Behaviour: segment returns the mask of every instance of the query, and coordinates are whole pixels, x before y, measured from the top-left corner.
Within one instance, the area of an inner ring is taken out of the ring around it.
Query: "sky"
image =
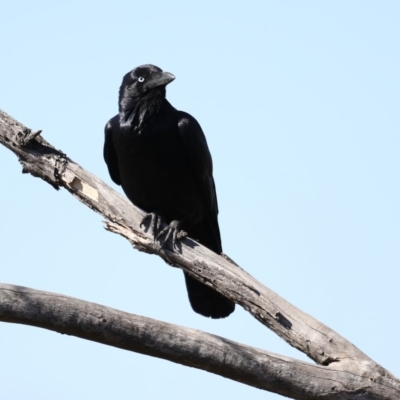
[[[124,74],[140,64],[151,63],[177,76],[167,89],[167,97],[174,106],[193,115],[203,127],[213,158],[220,214],[219,219],[224,251],[252,276],[301,309],[331,327],[395,375],[400,376],[398,339],[399,269],[400,261],[399,112],[400,100],[399,1],[380,1],[204,1],[42,1],[2,0],[0,108],[31,129],[42,129],[44,138],[114,188],[102,157],[104,124],[117,113],[118,89]],[[196,315],[189,306],[182,271],[168,266],[160,259],[134,250],[126,240],[103,229],[102,219],[63,190],[57,191],[39,179],[23,174],[14,154],[0,146],[0,179],[3,189],[0,198],[0,282],[60,293],[130,312],[216,334],[249,345],[303,360],[308,358],[285,343],[240,307],[227,319],[215,321]],[[96,399],[123,398],[164,399],[245,398],[274,400],[281,397],[203,371],[33,327],[0,323],[0,377],[4,400]]]

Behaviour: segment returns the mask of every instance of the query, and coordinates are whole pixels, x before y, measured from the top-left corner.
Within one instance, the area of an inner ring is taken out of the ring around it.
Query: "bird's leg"
[[[187,235],[186,231],[180,230],[180,222],[176,220],[172,221],[170,224],[160,231],[160,228],[163,221],[162,217],[156,212],[151,212],[144,216],[140,223],[140,227],[144,226],[146,232],[150,231],[151,235],[153,236],[154,242],[158,241],[160,246],[159,251],[165,247],[170,240],[173,249],[177,249],[177,240],[184,239]]]
[[[157,213],[156,212],[152,212],[143,217],[143,218],[140,223],[140,227],[145,226],[145,230],[146,232],[149,230],[155,242],[158,235],[158,233],[160,229],[162,221],[162,217]]]
[[[161,249],[165,248],[166,244],[170,241],[171,241],[172,249],[178,248],[176,244],[177,240],[181,240],[185,238],[188,234],[184,231],[180,230],[180,222],[174,219],[171,223],[160,232],[158,234],[155,240],[159,241],[161,246]]]

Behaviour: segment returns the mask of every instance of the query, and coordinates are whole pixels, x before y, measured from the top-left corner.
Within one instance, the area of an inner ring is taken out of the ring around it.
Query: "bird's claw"
[[[185,238],[188,234],[184,231],[180,230],[180,224],[178,220],[173,220],[169,225],[159,232],[155,240],[160,242],[161,249],[165,248],[166,244],[170,241],[173,249],[179,249],[177,245],[177,240],[181,240]]]
[[[153,238],[154,242],[158,242],[157,244],[159,248],[158,252],[165,248],[169,241],[170,243],[171,241],[172,249],[179,249],[177,245],[177,241],[183,239],[187,237],[187,233],[180,229],[180,223],[176,220],[172,221],[169,225],[160,231],[160,228],[162,223],[162,219],[159,214],[153,212],[144,216],[140,223],[140,227],[144,226],[146,232],[149,230]]]
[[[154,242],[155,241],[158,235],[158,233],[160,229],[162,221],[161,216],[156,213],[149,213],[143,217],[140,223],[140,227],[145,226],[145,228],[147,227],[145,230],[147,233],[148,229],[153,237]],[[148,228],[146,225],[148,224]]]

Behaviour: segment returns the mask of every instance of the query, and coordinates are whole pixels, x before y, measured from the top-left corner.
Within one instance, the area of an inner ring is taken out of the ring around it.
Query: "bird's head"
[[[146,64],[135,68],[124,76],[120,89],[119,98],[120,109],[126,109],[132,107],[133,103],[151,101],[157,99],[164,98],[166,93],[166,85],[173,81],[176,77],[172,74],[164,71],[154,65]]]

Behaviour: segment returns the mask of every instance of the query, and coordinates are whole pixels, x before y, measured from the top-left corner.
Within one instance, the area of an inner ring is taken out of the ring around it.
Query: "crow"
[[[216,193],[212,170],[212,160],[204,134],[198,122],[189,114],[174,108],[166,99],[166,85],[175,80],[175,76],[153,65],[147,64],[135,68],[124,76],[119,92],[119,113],[108,121],[105,128],[104,158],[113,181],[122,187],[129,200],[149,214],[143,219],[142,224],[148,223],[156,241],[160,241],[162,247],[170,240],[174,249],[176,240],[183,236],[185,231],[191,237],[218,254],[223,253],[218,222],[218,209]],[[194,311],[204,316],[214,318],[225,318],[234,311],[235,304],[211,288],[197,281],[185,273],[185,279],[190,303]],[[160,231],[161,219],[165,220],[169,225]]]

